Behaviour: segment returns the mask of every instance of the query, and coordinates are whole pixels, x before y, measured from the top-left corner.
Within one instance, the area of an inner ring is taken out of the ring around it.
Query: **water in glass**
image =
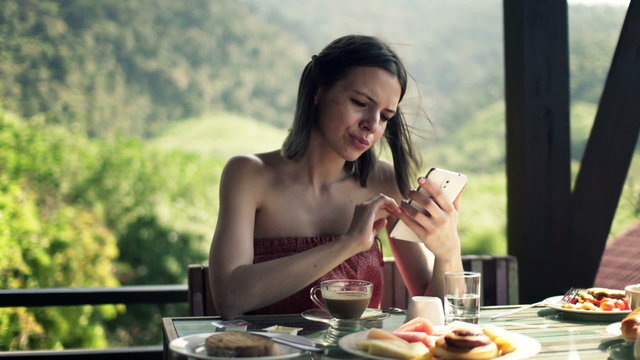
[[[450,323],[454,321],[462,321],[472,323],[478,323],[478,316],[480,301],[480,296],[477,294],[447,294],[445,297],[445,310],[446,322]]]

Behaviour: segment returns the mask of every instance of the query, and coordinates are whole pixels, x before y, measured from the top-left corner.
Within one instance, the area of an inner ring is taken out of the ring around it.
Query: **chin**
[[[371,147],[366,150],[362,151],[358,151],[354,152],[351,154],[347,154],[347,157],[350,158],[345,160],[349,161],[356,161],[366,154],[367,154],[368,151],[372,151]]]
[[[358,160],[364,153],[365,152],[360,152],[356,153],[352,151],[346,151],[346,152],[339,154],[346,162],[354,162]]]
[[[355,149],[351,147],[346,147],[341,151],[337,152],[337,156],[338,155],[346,161],[349,162],[354,162],[358,160],[369,151],[373,151],[372,148],[368,148],[364,150]]]

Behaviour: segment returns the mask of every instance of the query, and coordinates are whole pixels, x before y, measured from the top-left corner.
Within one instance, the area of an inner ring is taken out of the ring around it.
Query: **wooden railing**
[[[191,315],[211,315],[216,313],[209,294],[206,265],[191,265],[189,271],[189,285],[137,286],[130,286],[107,288],[64,288],[0,290],[0,307],[28,307],[115,304],[146,304],[188,303]],[[464,269],[483,272],[484,305],[505,304],[518,303],[518,274],[517,259],[512,256],[481,256],[467,255],[463,257]],[[88,349],[0,352],[0,360],[13,359],[95,359],[131,360],[163,359],[163,346],[141,346],[122,348]],[[401,277],[392,259],[385,259],[385,287],[383,303],[384,307],[394,306],[405,307],[408,300],[408,295]]]
[[[145,303],[150,304],[187,303],[188,297],[188,285],[150,285],[148,286],[129,286],[106,288],[61,288],[0,290],[0,307],[29,307],[116,304],[138,304]],[[139,346],[120,348],[90,349],[75,349],[54,351],[50,350],[0,352],[0,359],[55,359],[130,360],[163,359],[163,348],[161,344],[156,346]]]

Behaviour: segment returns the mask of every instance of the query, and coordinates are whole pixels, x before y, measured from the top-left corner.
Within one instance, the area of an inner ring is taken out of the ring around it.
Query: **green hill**
[[[177,150],[195,153],[206,156],[213,156],[225,160],[234,155],[245,153],[256,153],[279,149],[287,133],[285,130],[254,119],[236,114],[217,112],[182,121],[172,124],[161,132],[158,136],[148,141],[151,146],[169,150]]]
[[[169,0],[135,1],[105,0],[96,1],[74,0],[4,0],[0,2],[0,104],[27,119],[40,114],[49,123],[58,123],[94,136],[108,138],[120,135],[143,137],[151,136],[168,122],[203,114],[213,109],[222,109],[258,117],[263,121],[284,127],[288,122],[282,122],[281,113],[291,113],[300,69],[308,55],[303,45],[265,18],[259,17],[241,2],[221,0]]]
[[[299,76],[310,56],[335,37],[349,33],[363,33],[384,37],[399,51],[413,77],[407,100],[421,94],[423,107],[438,127],[452,133],[485,107],[503,99],[502,9],[500,0],[471,1],[465,0],[432,1],[398,0],[391,6],[384,0],[357,1],[291,0],[185,0],[124,1],[116,0],[2,0],[0,4],[0,101],[5,108],[29,119],[36,116],[94,136],[108,138],[119,135],[151,137],[170,122],[199,116],[218,109],[246,115],[286,129],[293,110]],[[570,6],[571,93],[574,101],[597,102],[624,14],[623,7]]]

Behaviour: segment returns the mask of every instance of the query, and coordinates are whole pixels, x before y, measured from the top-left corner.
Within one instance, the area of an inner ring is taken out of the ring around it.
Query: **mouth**
[[[352,142],[356,147],[357,148],[362,150],[368,148],[370,144],[370,142],[365,138],[364,137],[352,134],[349,134],[350,139],[351,137]]]

